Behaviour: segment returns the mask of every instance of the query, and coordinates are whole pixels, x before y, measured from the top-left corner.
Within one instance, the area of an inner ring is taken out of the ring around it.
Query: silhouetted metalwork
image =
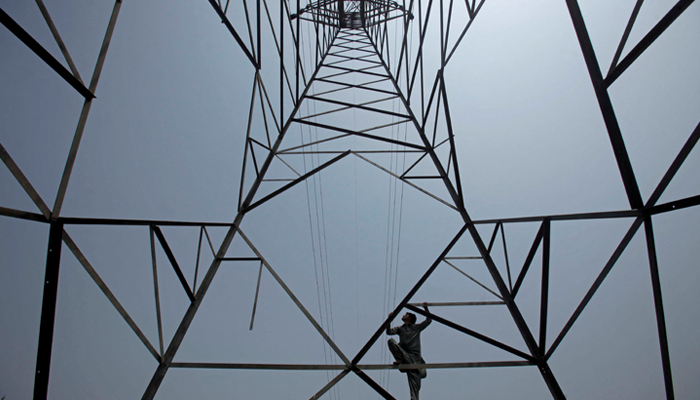
[[[404,7],[395,1],[387,0],[320,0],[312,3],[301,9],[298,13],[291,16],[292,19],[298,18],[306,20],[311,22],[343,28],[358,29],[380,24],[387,21],[407,16],[412,19],[414,17]]]
[[[219,223],[63,217],[60,212],[72,168],[121,3],[117,0],[89,87],[82,82],[42,2],[37,0],[73,72],[64,67],[1,9],[0,21],[86,99],[53,209],[46,205],[4,148],[0,146],[2,160],[39,209],[41,214],[0,207],[0,216],[43,222],[51,225],[34,399],[45,399],[47,395],[60,251],[62,239],[159,364],[142,398],[152,400],[169,368],[336,370],[341,372],[311,398],[317,399],[352,372],[387,399],[395,398],[363,371],[394,368],[390,365],[367,365],[359,363],[382,334],[390,319],[381,324],[357,354],[345,355],[239,227],[245,215],[327,167],[352,155],[452,208],[464,222],[462,228],[393,310],[395,315],[404,307],[511,354],[515,360],[441,364],[426,364],[423,368],[460,368],[518,366],[536,366],[555,400],[566,397],[547,363],[640,228],[644,224],[667,400],[675,398],[652,222],[653,215],[700,205],[700,195],[660,205],[656,203],[700,137],[698,124],[647,202],[642,198],[607,89],[694,1],[682,0],[623,58],[619,60],[643,1],[637,1],[607,75],[601,69],[576,0],[566,2],[611,143],[630,206],[630,209],[595,213],[535,216],[479,221],[472,220],[465,206],[447,86],[444,72],[486,0],[458,2],[438,0],[398,2],[383,0],[318,0],[303,7],[288,0],[279,2],[279,20],[273,22],[267,0],[243,1],[247,26],[235,27],[227,17],[229,2],[208,0],[254,70],[237,215],[231,223]],[[222,262],[259,262],[276,280],[343,363],[339,365],[200,363],[172,362]],[[69,225],[119,225],[148,227],[151,239],[159,339],[158,350],[149,342],[62,227]],[[553,221],[620,219],[631,221],[631,226],[562,330],[551,344],[546,343],[549,285],[550,226]],[[527,353],[409,303],[437,267],[445,263],[473,280],[493,295],[494,301],[428,303],[432,306],[505,306],[527,346]],[[163,343],[155,255],[156,237],[191,302],[170,344]],[[199,263],[191,289],[161,230],[162,226],[200,226],[199,255],[205,238],[214,257],[197,286]],[[512,276],[506,253],[507,276],[502,276],[491,255],[499,231],[506,249],[504,225],[526,222],[541,222],[519,275]],[[516,298],[540,248],[542,252],[539,322],[537,326],[538,338],[523,317]],[[464,236],[473,242],[497,289],[493,292],[452,263],[451,249]],[[373,152],[391,152],[415,155],[412,164],[399,175],[366,157]],[[318,118],[351,109],[366,113],[377,124],[357,129],[331,121],[318,122]],[[424,52],[427,26],[439,26],[440,61],[437,70],[424,71]],[[317,141],[284,147],[284,138],[295,125],[311,126],[323,133]],[[256,257],[224,257],[235,235],[241,235]],[[301,174],[292,167],[294,160],[312,154],[325,157],[325,162]],[[313,54],[302,55],[300,24],[312,24]],[[376,143],[377,148],[361,150],[343,147],[342,138],[360,138]],[[389,128],[404,124],[417,135],[404,141],[387,135]],[[206,228],[227,227],[227,234],[218,248],[213,246]],[[274,161],[286,165],[292,177],[273,178],[267,175]],[[324,103],[335,109],[306,115],[301,106],[307,102]],[[265,134],[251,132],[254,108],[263,114]],[[449,198],[444,198],[420,185],[423,181],[441,182]],[[263,19],[268,20],[275,46],[262,46]],[[340,100],[330,95],[362,91],[367,101]],[[496,224],[488,244],[477,231],[477,225]],[[262,66],[261,53],[271,51],[280,63]],[[266,87],[264,70],[279,78],[279,88]],[[465,7],[468,21],[455,21],[455,7]],[[398,99],[401,105],[399,111],[385,108],[382,103]],[[401,37],[398,50],[387,37],[396,30]],[[458,38],[449,40],[452,25],[460,23]],[[279,104],[275,105],[270,91],[279,89]],[[418,33],[410,45],[411,25],[416,25]],[[334,87],[325,91],[311,90],[317,84]],[[438,121],[446,123],[446,131],[437,129]],[[348,76],[359,78],[350,84]]]

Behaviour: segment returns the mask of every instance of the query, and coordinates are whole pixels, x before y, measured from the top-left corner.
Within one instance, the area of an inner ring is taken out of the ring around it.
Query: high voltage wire
[[[311,196],[309,188],[309,180],[305,181],[312,248],[317,297],[321,324],[323,327],[325,317],[325,328],[334,341],[334,325],[332,313],[332,302],[327,253],[327,239],[325,233],[325,220],[323,212],[323,202],[320,175],[312,177],[314,206],[315,210],[317,232],[314,239],[314,225],[313,221]],[[330,352],[330,359],[327,349],[328,344],[323,341],[324,359],[326,363],[335,363],[336,357],[335,352]],[[313,130],[316,137],[313,137],[312,128],[308,127],[309,140],[312,144],[318,136],[317,127]],[[329,393],[332,398],[334,393],[338,399],[340,397],[339,389],[336,385],[333,390]],[[301,144],[305,146],[303,125],[300,129]],[[304,172],[309,172],[305,153],[303,157]],[[314,154],[310,154],[311,169],[315,168]],[[331,382],[331,371],[326,371],[327,381]],[[312,112],[308,100],[306,104],[307,112]],[[318,260],[316,248],[316,237],[318,241]],[[319,284],[319,270],[320,268],[321,279]],[[303,52],[306,46],[300,46]],[[313,107],[315,115],[316,111],[314,103]],[[325,255],[325,268],[324,265],[324,253]],[[321,210],[319,219],[319,207]]]

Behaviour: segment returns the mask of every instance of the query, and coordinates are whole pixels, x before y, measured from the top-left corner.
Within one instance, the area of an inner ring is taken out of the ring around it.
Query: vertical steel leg
[[[538,364],[538,368],[554,400],[566,400],[566,397],[563,392],[546,361],[539,361]]]
[[[35,373],[34,394],[33,400],[43,400],[47,399],[53,337],[56,304],[61,250],[62,244],[63,224],[58,222],[52,222],[50,229],[43,297],[42,309],[37,357],[37,361]]]
[[[666,398],[669,400],[675,399],[672,377],[670,358],[664,310],[663,305],[657,259],[651,218],[649,215],[644,221],[651,276],[659,340],[666,393]]]

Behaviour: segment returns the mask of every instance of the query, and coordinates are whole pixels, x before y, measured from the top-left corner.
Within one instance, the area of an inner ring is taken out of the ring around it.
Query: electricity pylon
[[[142,398],[153,399],[170,368],[326,369],[340,372],[311,398],[319,398],[351,372],[386,399],[395,399],[384,387],[367,375],[366,370],[394,368],[390,365],[369,365],[360,363],[391,321],[387,317],[354,356],[345,354],[287,285],[241,228],[244,217],[265,207],[267,202],[349,156],[353,156],[451,208],[462,221],[462,227],[394,308],[393,315],[406,308],[508,353],[516,360],[425,365],[427,369],[513,366],[536,367],[554,399],[566,398],[548,362],[639,229],[644,225],[666,394],[668,399],[675,398],[652,222],[652,216],[700,204],[700,195],[664,204],[656,204],[700,137],[700,126],[695,128],[651,196],[643,200],[607,90],[693,2],[680,0],[624,58],[622,54],[642,3],[636,3],[608,74],[602,73],[577,0],[565,0],[598,101],[630,207],[625,210],[474,221],[466,209],[452,117],[445,73],[486,0],[458,3],[439,1],[399,3],[385,0],[319,1],[305,5],[281,0],[274,22],[269,3],[258,0],[253,8],[244,0],[245,26],[236,26],[229,18],[229,2],[208,1],[255,71],[253,81],[237,212],[232,222],[208,223],[61,217],[62,204],[101,70],[122,2],[116,1],[94,74],[88,87],[80,78],[42,2],[38,2],[71,70],[65,68],[4,11],[0,10],[0,21],[86,99],[53,208],[47,206],[3,147],[0,152],[4,163],[34,202],[41,214],[1,207],[0,215],[48,223],[50,231],[34,394],[35,399],[47,398],[59,266],[63,244],[72,252],[159,364]],[[243,261],[258,261],[274,278],[343,363],[339,365],[292,365],[177,363],[175,357],[222,263]],[[165,347],[157,297],[160,350],[151,344],[65,230],[67,225],[138,226],[148,227],[153,250],[157,239],[190,302],[170,342]],[[591,287],[553,343],[547,343],[551,222],[600,219],[625,219],[633,222]],[[524,351],[468,328],[465,324],[419,308],[410,301],[440,265],[450,264],[461,256],[452,250],[459,241],[470,241],[495,288],[493,302],[436,303],[432,306],[474,306],[498,304],[505,307],[528,350]],[[201,238],[211,226],[225,227],[227,231],[199,282],[188,283],[162,230],[163,226],[199,226]],[[505,275],[493,259],[492,248],[499,231],[505,244],[504,225],[527,221],[540,223],[524,265],[513,275],[508,264]],[[539,250],[542,254],[539,321],[533,326],[523,318],[517,296]],[[372,158],[377,153],[401,154],[409,160],[407,167],[398,172]],[[255,257],[228,257],[229,249],[235,237],[241,237]],[[477,229],[478,225],[495,225],[490,241],[483,238]],[[313,128],[317,135],[309,142],[296,132],[303,126]],[[341,114],[350,110],[363,127],[350,127]],[[426,46],[439,47],[439,60],[425,60]],[[308,48],[303,46],[302,23],[313,37]],[[311,170],[301,164],[308,156],[320,161]],[[270,52],[277,63],[263,65],[264,52]],[[403,138],[391,134],[398,125],[407,131]],[[400,43],[390,43],[389,32],[399,32]],[[263,34],[272,36],[274,45],[263,41]],[[262,115],[263,127],[253,127]],[[459,12],[468,17],[464,20],[454,17]],[[275,79],[280,87],[265,85]],[[426,71],[425,63],[438,67]],[[349,146],[348,137],[358,140]]]

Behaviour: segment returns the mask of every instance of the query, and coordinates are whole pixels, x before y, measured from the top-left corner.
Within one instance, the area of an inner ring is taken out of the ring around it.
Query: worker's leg
[[[390,350],[395,359],[397,364],[413,364],[412,359],[408,353],[406,353],[404,349],[393,339],[389,339],[388,344]],[[403,369],[399,368],[399,372],[405,372],[410,371]]]
[[[388,344],[389,349],[394,357],[396,361],[402,364],[410,364],[410,358],[401,346],[397,344],[397,342],[393,339],[389,339]]]
[[[418,370],[420,374],[421,379],[426,378],[427,376],[427,370],[423,368]],[[421,357],[420,360],[419,364],[426,364],[425,360]]]
[[[419,391],[421,387],[421,378],[420,373],[416,370],[411,370],[407,372],[407,376],[410,390],[411,400],[419,400]]]

